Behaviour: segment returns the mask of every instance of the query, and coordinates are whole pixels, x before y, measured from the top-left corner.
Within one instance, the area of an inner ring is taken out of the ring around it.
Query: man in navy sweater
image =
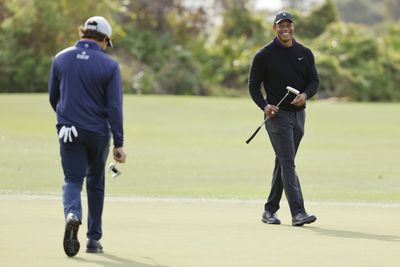
[[[276,155],[270,194],[264,208],[262,221],[269,224],[281,224],[276,214],[284,190],[288,201],[292,217],[292,225],[297,226],[312,223],[316,220],[315,216],[306,213],[305,207],[299,180],[295,170],[295,157],[304,132],[306,101],[316,94],[319,84],[319,79],[315,64],[314,57],[311,50],[298,43],[293,37],[294,31],[294,19],[290,13],[283,11],[277,13],[273,27],[276,34],[275,39],[257,52],[254,57],[249,74],[249,92],[254,102],[270,119],[266,121],[266,128],[272,145]],[[286,86],[291,86],[301,92],[296,96],[290,95],[277,107],[278,102],[283,98],[287,91]],[[264,99],[261,90],[261,84],[263,84],[266,95]]]
[[[105,174],[105,163],[108,156],[111,134],[114,142],[113,156],[115,161],[124,163],[126,158],[123,146],[123,136],[122,88],[119,65],[104,52],[107,47],[112,47],[111,39],[112,29],[107,20],[99,16],[88,19],[80,29],[82,38],[73,46],[65,49],[56,55],[52,65],[49,81],[49,100],[57,116],[57,125],[60,147],[60,152],[64,174],[63,197],[64,212],[66,221],[63,244],[65,253],[72,258],[78,253],[80,246],[77,235],[82,218],[81,193],[84,177],[86,177],[86,187],[88,202],[88,217],[87,248],[86,253],[102,253],[102,247],[100,241],[102,234],[102,216],[104,200]]]

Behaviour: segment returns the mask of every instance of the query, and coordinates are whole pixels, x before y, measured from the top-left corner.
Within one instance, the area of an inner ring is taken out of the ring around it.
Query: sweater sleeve
[[[316,93],[318,89],[319,85],[319,78],[318,73],[316,68],[314,56],[311,50],[307,49],[308,55],[310,62],[310,66],[308,76],[308,80],[306,88],[304,92],[307,96],[308,99],[314,96]]]
[[[261,89],[261,85],[263,81],[263,77],[265,69],[264,58],[264,57],[260,50],[254,57],[250,67],[248,83],[248,86],[249,92],[252,98],[255,103],[260,109],[264,111],[264,109],[267,104],[267,103],[262,94]]]
[[[57,104],[59,100],[60,95],[59,82],[58,77],[56,72],[55,63],[53,62],[51,69],[50,75],[48,83],[49,101],[54,111],[56,111]]]
[[[122,108],[123,104],[122,95],[122,87],[120,73],[118,65],[116,65],[111,79],[107,85],[107,98],[108,104],[107,102],[108,112],[108,118],[113,136],[114,146],[118,148],[123,146],[123,139],[124,135],[123,130],[123,112]]]

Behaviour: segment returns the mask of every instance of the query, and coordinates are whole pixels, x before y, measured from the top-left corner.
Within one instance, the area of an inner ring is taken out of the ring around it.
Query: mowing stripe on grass
[[[184,204],[184,203],[193,204],[199,203],[210,204],[223,204],[240,205],[244,204],[249,205],[263,205],[266,200],[248,199],[222,198],[205,198],[183,197],[157,197],[135,196],[128,196],[124,197],[120,196],[106,196],[106,201],[113,202],[123,202],[146,203],[152,203],[156,202]],[[331,206],[335,207],[339,206],[358,207],[390,208],[400,208],[400,203],[396,202],[361,202],[339,201],[307,201],[306,206]],[[0,200],[19,200],[23,201],[38,200],[57,200],[61,201],[61,196],[51,195],[21,194],[0,194]],[[286,200],[284,198],[281,204],[283,206],[287,206]],[[82,199],[86,198],[85,194],[82,194]]]

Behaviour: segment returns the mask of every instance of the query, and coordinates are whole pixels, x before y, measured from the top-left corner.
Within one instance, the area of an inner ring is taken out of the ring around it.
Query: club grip
[[[249,143],[257,134],[261,128],[261,126],[259,126],[254,133],[250,136],[248,140],[246,140],[246,144],[250,144]]]

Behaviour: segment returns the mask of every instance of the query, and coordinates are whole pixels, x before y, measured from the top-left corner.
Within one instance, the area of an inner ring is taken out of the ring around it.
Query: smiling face
[[[294,24],[292,21],[288,20],[283,20],[278,23],[274,24],[273,28],[276,34],[279,41],[281,42],[283,46],[288,47],[292,46],[293,41],[294,29]]]

